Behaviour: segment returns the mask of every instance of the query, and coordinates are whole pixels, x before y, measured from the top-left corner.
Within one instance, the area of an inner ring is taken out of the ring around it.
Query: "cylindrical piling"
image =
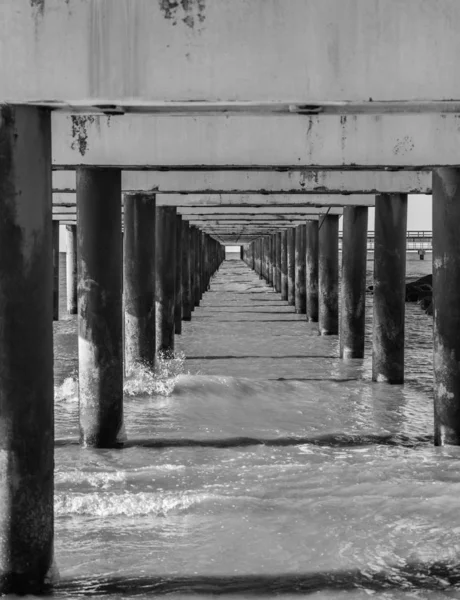
[[[288,297],[288,271],[287,248],[287,231],[283,230],[281,233],[281,260],[280,264],[281,268],[281,299],[287,301]]]
[[[275,284],[275,290],[277,293],[281,293],[281,237],[281,233],[277,233],[275,236],[276,257],[276,261]]]
[[[67,310],[68,314],[77,314],[77,234],[76,225],[66,225],[66,276],[67,298]]]
[[[290,228],[287,232],[287,271],[288,293],[288,304],[295,306],[295,240],[296,232],[295,228]]]
[[[184,321],[190,321],[191,319],[192,304],[191,283],[191,255],[192,251],[190,241],[191,237],[190,232],[190,227],[187,221],[183,220],[182,225],[182,317]]]
[[[161,354],[168,358],[172,357],[174,353],[175,309],[176,263],[176,234],[177,224],[176,220],[177,212],[175,207],[157,206],[156,211],[156,255],[155,259],[156,265],[156,281],[155,285],[156,295],[156,348],[157,354]]]
[[[319,274],[318,282],[319,292],[319,330],[321,335],[338,335],[338,277],[338,215],[333,215],[327,214],[320,221],[318,226],[319,236],[318,272]]]
[[[341,302],[340,355],[343,359],[363,358],[364,354],[365,326],[366,276],[368,207],[362,207],[348,206],[344,207],[343,218],[342,271]]]
[[[51,148],[50,111],[30,106],[0,105],[0,241],[3,247],[0,257],[0,431],[0,594],[39,594],[53,561],[54,414],[53,359],[53,304]]]
[[[139,365],[144,365],[150,368],[154,368],[155,356],[155,220],[156,212],[155,195],[150,193],[138,193],[134,194],[126,194],[124,198],[124,298],[125,314],[124,318],[125,332],[125,372],[128,374]]]
[[[58,220],[52,220],[52,235],[53,257],[53,320],[58,322],[59,318],[59,255],[60,235],[59,237],[60,229],[59,230],[60,225]]]
[[[175,308],[174,312],[175,326],[175,334],[182,334],[182,242],[182,218],[180,215],[176,215],[176,262],[175,267],[176,271],[175,294]]]
[[[301,225],[297,227],[295,237],[295,311],[299,314],[306,314],[306,225]]]
[[[310,322],[318,322],[319,308],[318,285],[318,275],[319,261],[318,257],[319,251],[318,221],[306,221],[306,319]]]
[[[460,445],[460,269],[460,239],[458,227],[460,211],[460,168],[441,168],[433,171],[433,270],[434,338],[434,421],[436,445]]]
[[[121,232],[121,170],[112,168],[78,168],[76,181],[77,199],[78,269],[79,397],[80,419],[80,439],[83,445],[108,448],[116,446],[123,427],[123,359],[122,336],[122,255]]]
[[[407,208],[407,194],[382,194],[376,196],[375,219],[373,326],[372,377],[374,381],[385,382],[394,384],[403,383],[404,379],[404,335],[405,301],[406,243]]]

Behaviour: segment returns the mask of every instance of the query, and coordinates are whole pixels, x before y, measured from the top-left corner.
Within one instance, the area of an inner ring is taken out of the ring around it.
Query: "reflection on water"
[[[55,323],[56,369],[56,558],[61,578],[53,597],[147,598],[154,594],[201,597],[222,593],[235,598],[280,594],[285,598],[314,594],[316,598],[460,598],[459,548],[460,518],[457,496],[460,491],[459,448],[436,448],[432,446],[431,349],[431,320],[415,305],[406,305],[406,386],[391,386],[371,383],[370,354],[371,296],[368,300],[366,359],[345,363],[337,358],[338,340],[317,336],[317,326],[305,322],[240,261],[226,261],[214,279],[211,288],[178,339],[179,359],[164,363],[157,378],[144,370],[131,375],[125,383],[126,447],[121,450],[82,450],[75,442],[78,436],[75,318]],[[408,263],[414,275],[424,274],[427,263]]]

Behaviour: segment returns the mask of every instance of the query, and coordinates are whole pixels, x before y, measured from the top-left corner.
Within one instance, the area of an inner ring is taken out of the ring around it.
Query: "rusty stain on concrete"
[[[87,126],[93,124],[95,120],[95,116],[85,116],[71,115],[72,129],[71,133],[73,141],[72,140],[71,146],[72,150],[78,150],[83,157],[87,151],[88,145],[88,135]]]
[[[206,0],[159,0],[159,6],[165,18],[171,21],[173,26],[177,25],[178,21],[181,21],[190,28],[194,30],[197,23],[203,23],[205,19]]]

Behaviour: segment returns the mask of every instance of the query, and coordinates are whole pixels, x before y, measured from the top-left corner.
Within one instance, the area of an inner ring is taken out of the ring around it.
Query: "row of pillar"
[[[244,248],[243,259],[300,314],[305,314],[308,322],[318,322],[320,335],[340,335],[340,355],[343,359],[364,358],[368,208],[348,206],[343,209],[343,231],[340,310],[339,305],[339,237],[338,216],[327,214],[318,221],[311,220],[302,225],[260,238]],[[385,194],[376,197],[375,225],[372,376],[374,381],[393,383],[404,383],[404,337],[407,194]]]
[[[51,180],[51,111],[33,106],[1,105],[0,114],[0,446],[0,593],[38,593],[53,563],[54,442],[52,189]],[[118,169],[81,169],[77,172],[77,229],[72,238],[68,275],[75,287],[75,255],[78,259],[76,288],[79,319],[80,402],[82,439],[88,443],[113,445],[121,428],[122,409],[113,410],[112,399],[120,405],[122,386],[122,315],[121,174]],[[170,237],[177,237],[177,217],[145,207],[146,200],[133,209],[136,231],[150,233],[125,237],[125,300],[130,309],[129,325],[134,332],[150,330],[150,340],[137,339],[132,352],[137,356],[152,356],[153,271],[158,309],[155,338],[162,348],[171,348],[171,322],[176,310],[176,295],[172,300],[172,281],[186,281],[181,303],[184,319],[189,317],[223,258],[223,250],[193,227],[181,239],[180,259],[189,254],[178,280],[175,261],[164,251],[178,252]],[[460,235],[460,168],[436,168],[433,173],[433,255],[435,444],[460,444]],[[394,383],[403,381],[404,329],[405,239],[407,198],[404,194],[377,195],[376,205],[374,289],[373,378]],[[311,321],[319,320],[321,333],[336,333],[338,313],[337,220],[330,214],[318,224],[309,222],[295,233],[294,304]],[[344,358],[354,356],[362,346],[362,324],[364,308],[365,219],[357,207],[344,210],[344,254],[342,270],[342,350]],[[266,255],[264,275],[279,293],[288,281],[286,296],[292,303],[292,284],[289,296],[289,248],[286,234],[272,235],[262,249],[258,241],[245,249],[245,261],[262,272],[260,257]],[[151,227],[140,222],[144,207]],[[68,305],[75,311],[75,290]],[[132,280],[138,285],[138,296],[132,288]],[[127,252],[133,259],[128,267]],[[159,259],[152,262],[156,249]]]

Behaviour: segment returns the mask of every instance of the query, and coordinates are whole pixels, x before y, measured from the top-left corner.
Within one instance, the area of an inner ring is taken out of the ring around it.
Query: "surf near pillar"
[[[318,221],[307,221],[306,226],[306,317],[308,322],[318,322],[319,308],[318,283],[319,249]]]
[[[275,236],[276,259],[275,280],[275,290],[277,293],[281,293],[281,237],[281,233],[277,233]]]
[[[155,229],[156,239],[155,273],[156,277],[155,289],[156,309],[156,352],[168,358],[172,358],[174,354],[175,308],[176,264],[176,246],[177,212],[175,207],[157,206],[156,211],[156,225]]]
[[[338,215],[332,215],[328,214],[323,217],[318,226],[319,251],[318,258],[318,282],[319,292],[318,296],[319,306],[319,330],[321,335],[334,335],[338,334]]]
[[[125,331],[125,370],[128,374],[141,364],[153,370],[155,359],[155,219],[156,203],[155,194],[147,193],[137,193],[124,195],[124,295],[125,313],[124,317]]]
[[[67,299],[67,310],[68,314],[77,314],[77,236],[76,225],[66,225],[66,277]]]
[[[58,322],[59,318],[59,220],[52,220],[52,238],[53,270],[53,320]]]
[[[121,232],[121,170],[111,168],[78,168],[76,175],[78,254],[78,324],[80,440],[83,445],[104,448],[116,447],[122,431],[123,421],[123,362],[122,333],[122,255]]]
[[[460,237],[458,231],[458,221],[460,205],[460,168],[441,168],[433,171],[433,273],[434,332],[434,424],[436,445],[460,445],[460,341],[459,337],[460,317]]]
[[[53,304],[51,145],[50,111],[29,106],[0,105],[0,238],[3,250],[0,254],[0,429],[0,594],[39,594],[52,565],[53,555],[54,388],[53,381]]]
[[[288,294],[288,304],[295,306],[295,240],[296,232],[295,228],[290,228],[287,232],[287,272]]]
[[[305,268],[306,260],[306,225],[301,225],[297,227],[295,235],[295,312],[298,314],[306,314],[306,272]]]
[[[373,306],[373,334],[372,377],[374,381],[399,384],[404,382],[404,335],[405,301],[406,245],[407,205],[407,194],[381,194],[376,196],[375,211],[374,287]]]
[[[175,326],[175,334],[182,334],[182,254],[182,219],[180,215],[176,215],[176,265],[175,300],[175,308],[174,312]]]
[[[364,358],[365,324],[366,279],[367,241],[368,209],[364,207],[346,206],[343,210],[343,229],[342,262],[340,350],[340,356],[345,359]]]
[[[281,277],[281,299],[287,301],[288,297],[288,269],[287,246],[287,231],[285,230],[281,232],[281,255],[280,259]]]
[[[187,221],[183,220],[182,223],[182,297],[182,317],[184,321],[190,321],[191,319],[192,306],[191,281],[191,273],[190,266],[191,262],[190,227]]]

